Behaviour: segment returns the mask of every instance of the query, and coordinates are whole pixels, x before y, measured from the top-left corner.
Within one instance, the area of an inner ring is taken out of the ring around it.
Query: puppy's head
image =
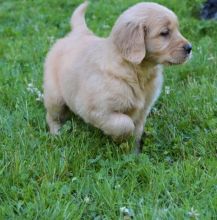
[[[178,21],[176,15],[170,10],[165,7],[155,3],[139,3],[126,11],[120,16],[112,30],[111,37],[118,50],[119,50],[124,59],[132,63],[136,64],[140,64],[143,60],[147,60],[157,64],[180,64],[188,60],[191,54],[191,44],[183,37],[179,31],[178,26]]]

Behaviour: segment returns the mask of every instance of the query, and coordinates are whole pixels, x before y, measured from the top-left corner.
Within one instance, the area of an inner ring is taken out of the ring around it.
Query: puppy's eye
[[[166,31],[162,31],[160,34],[160,36],[166,37],[169,36],[170,32],[169,30],[164,30]]]

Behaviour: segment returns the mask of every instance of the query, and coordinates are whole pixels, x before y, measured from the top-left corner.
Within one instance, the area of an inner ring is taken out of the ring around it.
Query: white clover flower
[[[198,52],[201,54],[203,53],[201,52],[203,52],[201,47],[197,47]]]
[[[190,218],[198,219],[198,218],[200,215],[197,210],[194,210],[193,206],[189,212],[187,212],[187,213]]]
[[[144,198],[142,198],[144,197],[140,198],[139,203],[140,207],[141,206],[144,204]]]
[[[125,207],[121,207],[120,210],[120,212],[123,216],[124,220],[130,220],[134,218],[134,213],[132,209]]]
[[[118,183],[116,186],[115,184],[115,189],[120,189],[121,187],[120,183],[119,185]]]
[[[36,101],[41,101],[42,102],[44,98],[43,92],[42,94],[39,90],[37,92],[37,96]]]
[[[32,94],[37,96],[36,99],[36,101],[43,101],[44,95],[43,94],[38,88],[34,87],[33,83],[29,83],[27,86],[27,91],[31,93],[32,93]]]
[[[209,56],[211,57],[208,57],[209,62],[210,60],[214,60],[216,58],[213,56]]]
[[[55,39],[54,36],[49,36],[48,39],[51,44],[54,43]]]
[[[109,29],[111,27],[107,24],[102,24],[102,28],[105,29]]]
[[[34,92],[33,88],[33,84],[31,83],[29,83],[27,88],[27,92],[28,91],[32,93]]]
[[[73,177],[71,181],[74,182],[78,180],[78,178],[77,177]]]
[[[38,25],[34,25],[34,30],[37,32],[39,32],[39,28]]]
[[[88,202],[89,204],[91,200],[90,197],[86,196],[85,195],[84,202],[88,204]]]
[[[169,86],[165,86],[165,92],[168,96],[170,93],[170,87]]]
[[[156,113],[158,111],[156,107],[153,107],[152,110],[153,113]]]

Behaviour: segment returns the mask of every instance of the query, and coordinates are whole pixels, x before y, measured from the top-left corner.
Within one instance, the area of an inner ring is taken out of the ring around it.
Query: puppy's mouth
[[[171,56],[173,55],[165,56],[167,57],[156,56],[152,54],[151,55],[149,54],[146,56],[144,60],[152,62],[158,64],[167,65],[165,66],[179,65],[185,63],[189,60],[190,60],[192,56],[192,52],[189,54],[185,54],[177,55]]]
[[[184,57],[176,59],[173,58],[169,60],[167,60],[164,62],[162,63],[165,65],[170,65],[168,66],[174,65],[178,65],[183,64],[187,62],[189,61],[187,60],[190,60],[192,56],[192,53],[188,54],[190,55],[187,55]]]
[[[168,61],[166,61],[162,64],[165,65],[169,66],[174,65],[178,65],[182,63],[180,63]]]
[[[179,65],[184,63],[185,62],[187,61],[180,62],[182,61],[177,62],[173,61],[166,61],[162,64],[165,65],[171,66],[174,65]]]

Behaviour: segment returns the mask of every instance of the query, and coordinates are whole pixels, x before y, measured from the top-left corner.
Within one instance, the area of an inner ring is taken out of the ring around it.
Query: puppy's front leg
[[[142,135],[140,138],[136,139],[134,150],[135,154],[138,155],[141,153],[142,153],[143,148],[144,144],[143,138],[146,138],[146,134],[144,131]]]
[[[142,139],[144,127],[143,120],[141,124],[141,121],[140,123],[136,125],[135,132],[135,142],[134,151],[136,155],[137,153],[137,155],[141,153],[142,153],[143,145],[144,144]]]
[[[141,139],[146,137],[146,133],[144,131],[144,127],[148,113],[148,111],[144,112],[143,111],[141,115],[140,116],[140,117],[135,126],[135,133],[134,131],[135,138],[135,142],[134,151],[136,155],[137,153],[137,155],[143,152],[142,151],[144,145],[144,141]]]

